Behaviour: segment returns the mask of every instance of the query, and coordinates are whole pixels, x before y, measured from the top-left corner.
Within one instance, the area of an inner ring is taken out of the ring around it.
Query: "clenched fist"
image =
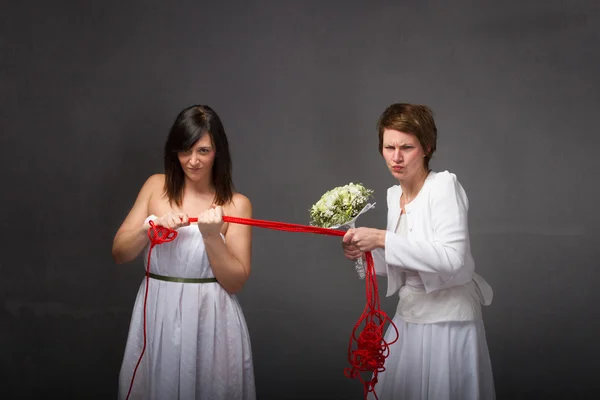
[[[221,206],[213,206],[213,208],[205,211],[198,216],[198,227],[203,237],[219,236],[223,225],[223,210]]]
[[[342,246],[344,250],[344,254],[346,258],[353,261],[357,260],[363,257],[365,253],[349,241],[353,238],[350,235],[347,239],[346,237],[347,242],[342,242]]]
[[[343,237],[343,242],[347,258],[358,256],[356,250],[363,252],[371,251],[377,248],[385,248],[385,239],[386,231],[377,229],[362,227],[349,229]]]
[[[153,222],[157,225],[171,229],[176,230],[181,227],[190,225],[189,219],[187,214],[183,213],[178,213],[170,212],[157,219]]]

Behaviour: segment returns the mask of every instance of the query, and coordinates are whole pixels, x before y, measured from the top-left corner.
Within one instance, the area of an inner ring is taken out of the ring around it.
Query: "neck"
[[[185,180],[184,192],[184,196],[186,195],[190,195],[194,197],[210,195],[210,196],[214,196],[215,190],[209,175],[207,178],[200,181],[194,182],[188,179]]]
[[[411,179],[400,181],[400,186],[401,186],[405,201],[411,201],[418,194],[422,187],[430,171],[423,169],[413,177]]]

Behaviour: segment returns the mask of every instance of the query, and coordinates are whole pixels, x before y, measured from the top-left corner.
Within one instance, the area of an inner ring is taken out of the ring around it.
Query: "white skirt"
[[[393,321],[398,329],[399,337],[398,341],[390,346],[390,353],[385,362],[385,371],[378,374],[378,382],[374,388],[379,400],[495,400],[495,393],[491,362],[487,345],[483,321],[448,322],[428,324],[409,323],[396,316]],[[395,330],[391,327],[386,331],[385,340],[392,341],[396,336]],[[374,400],[375,396],[371,393],[368,398]]]

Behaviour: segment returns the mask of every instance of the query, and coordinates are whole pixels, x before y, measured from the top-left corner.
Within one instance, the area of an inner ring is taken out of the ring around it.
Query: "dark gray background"
[[[221,115],[231,142],[236,187],[253,201],[255,218],[307,224],[309,208],[325,190],[354,181],[375,189],[378,207],[361,218],[359,225],[385,227],[385,189],[394,183],[377,151],[376,119],[386,105],[399,101],[427,103],[435,110],[440,135],[433,168],[455,172],[469,195],[472,245],[478,271],[495,289],[494,303],[484,313],[499,399],[587,399],[597,397],[600,352],[598,318],[599,249],[598,118],[600,99],[600,8],[596,0],[420,1],[276,1],[203,3],[199,1],[40,1],[4,2],[0,18],[0,50],[2,197],[0,277],[0,395],[5,398],[111,399],[116,397],[117,380],[134,298],[143,277],[143,260],[116,267],[110,257],[112,238],[147,176],[162,170],[162,146],[175,115],[188,104],[208,103]],[[343,375],[348,337],[365,304],[364,285],[342,255],[338,238],[254,229],[253,273],[240,297],[251,334],[259,399],[361,399],[361,386]],[[396,296],[383,300],[386,312],[394,313]]]

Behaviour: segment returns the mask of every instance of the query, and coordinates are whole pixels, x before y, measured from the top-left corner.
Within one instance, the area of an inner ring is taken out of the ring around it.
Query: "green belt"
[[[151,273],[146,274],[151,278],[159,280],[171,282],[188,283],[206,283],[217,282],[217,278],[186,278],[166,276]]]

